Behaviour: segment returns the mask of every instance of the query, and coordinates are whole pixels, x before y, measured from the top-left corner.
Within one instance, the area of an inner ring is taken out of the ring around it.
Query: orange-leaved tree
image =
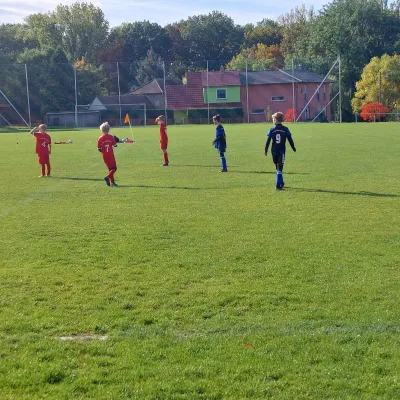
[[[389,109],[382,104],[380,103],[369,103],[361,107],[360,117],[365,121],[373,122],[371,121],[378,121],[384,119],[386,115],[389,111]]]
[[[284,116],[284,121],[287,122],[295,122],[298,116],[295,110],[295,109],[292,108],[287,110]]]

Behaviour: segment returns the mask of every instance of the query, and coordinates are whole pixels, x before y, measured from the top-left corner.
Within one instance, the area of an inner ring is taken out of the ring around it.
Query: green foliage
[[[399,227],[399,164],[397,151],[385,152],[385,171],[382,175],[382,152],[376,149],[400,147],[399,124],[381,124],[290,124],[298,152],[288,152],[285,167],[286,192],[275,192],[275,165],[263,155],[268,124],[226,125],[229,174],[219,174],[219,157],[210,144],[216,131],[213,126],[169,126],[171,167],[160,169],[159,127],[134,128],[135,145],[119,145],[115,150],[118,167],[116,177],[120,187],[113,191],[102,181],[106,169],[96,148],[98,129],[73,132],[50,132],[54,141],[73,139],[73,145],[53,146],[52,160],[53,178],[40,179],[32,137],[26,133],[0,135],[0,162],[4,176],[13,176],[0,192],[1,250],[0,265],[1,307],[0,330],[0,376],[1,398],[13,400],[60,399],[352,399],[399,399],[398,374],[400,364],[398,295],[400,282],[398,270]],[[129,127],[111,131],[120,137],[130,136]],[[108,337],[103,341],[83,338],[96,335]],[[59,340],[65,336],[75,336],[75,340]]]
[[[361,75],[361,80],[356,83],[356,91],[352,103],[354,112],[359,112],[362,107],[369,103],[376,103],[380,102],[391,109],[396,109],[400,107],[400,56],[396,54],[392,56],[385,54],[380,58],[376,57],[372,58],[370,62],[365,66]]]
[[[230,59],[238,52],[243,41],[244,33],[242,28],[235,25],[233,19],[220,12],[214,11],[206,15],[201,15],[189,17],[185,23],[182,33],[183,39],[190,43],[189,54],[191,60],[210,60],[210,69],[219,69],[221,61],[225,62]]]

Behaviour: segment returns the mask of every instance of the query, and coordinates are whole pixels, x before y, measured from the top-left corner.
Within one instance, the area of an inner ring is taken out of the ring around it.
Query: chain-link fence
[[[331,121],[340,120],[339,78],[337,61],[330,63],[323,74],[313,73],[294,60],[287,69],[254,71],[247,61],[235,69],[227,69],[228,61],[179,61],[169,62],[158,59],[137,62],[119,62],[94,65],[79,61],[74,64],[23,64],[3,65],[0,74],[0,125],[33,125],[43,121],[53,127],[83,127],[98,126],[101,121],[108,120],[112,126],[123,126],[127,113],[133,126],[143,126],[155,123],[155,118],[161,114],[166,114],[169,124],[208,124],[217,112],[226,123],[245,123],[270,122],[273,114],[278,111],[285,113],[286,121]]]

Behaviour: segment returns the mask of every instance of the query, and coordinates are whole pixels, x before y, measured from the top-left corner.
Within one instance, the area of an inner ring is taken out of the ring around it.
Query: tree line
[[[187,70],[204,70],[207,59],[209,70],[218,70],[222,64],[228,69],[243,69],[247,66],[249,70],[291,68],[293,59],[297,68],[301,67],[325,75],[340,54],[341,62],[344,119],[351,120],[352,114],[360,105],[359,97],[355,96],[364,68],[374,57],[379,59],[386,54],[391,56],[400,51],[400,0],[332,0],[318,12],[303,5],[296,7],[274,20],[264,19],[255,24],[237,25],[229,16],[217,11],[204,15],[198,15],[164,26],[146,21],[128,22],[111,28],[102,10],[91,3],[76,3],[69,6],[59,4],[53,12],[31,14],[20,24],[0,24],[0,62],[2,69],[0,76],[0,89],[12,95],[13,99],[22,109],[27,108],[21,96],[25,84],[24,73],[21,68],[16,68],[15,64],[29,64],[30,86],[34,114],[41,115],[48,111],[73,109],[74,101],[73,72],[72,63],[78,71],[78,85],[81,105],[90,102],[96,95],[116,93],[116,71],[114,63],[127,64],[121,71],[121,92],[126,93],[156,77],[162,77],[165,64],[167,78],[182,80]],[[385,73],[385,89],[388,78],[390,74]]]

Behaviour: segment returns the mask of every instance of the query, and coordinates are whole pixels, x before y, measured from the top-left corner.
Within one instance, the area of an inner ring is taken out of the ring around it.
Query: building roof
[[[238,71],[226,71],[222,70],[217,72],[201,72],[202,78],[202,87],[215,87],[236,86],[240,86],[241,84],[240,76]]]
[[[121,105],[140,104],[146,104],[146,107],[153,107],[152,103],[147,96],[143,95],[130,94],[128,95],[121,95],[120,98]],[[104,105],[111,105],[116,106],[114,105],[119,105],[119,96],[117,95],[111,95],[107,96],[97,96],[97,99]]]
[[[201,72],[187,72],[186,76],[187,80],[187,85],[171,85],[166,87],[167,95],[167,104],[168,108],[175,109],[198,108],[204,107],[204,102],[202,82],[202,77]]]
[[[151,81],[135,89],[130,93],[133,94],[138,95],[140,94],[144,95],[151,94],[163,94],[164,90],[164,79],[158,78],[156,78]],[[166,85],[177,85],[182,84],[182,82],[178,80],[168,79],[165,81]]]
[[[268,70],[264,71],[252,71],[247,73],[248,85],[257,85],[280,84],[292,84],[293,80],[297,83],[320,83],[323,81],[323,77],[315,73],[307,71],[303,71],[295,70],[292,76],[292,70]],[[240,71],[240,80],[242,85],[246,85],[246,73]],[[332,83],[332,81],[327,79],[325,83]]]

